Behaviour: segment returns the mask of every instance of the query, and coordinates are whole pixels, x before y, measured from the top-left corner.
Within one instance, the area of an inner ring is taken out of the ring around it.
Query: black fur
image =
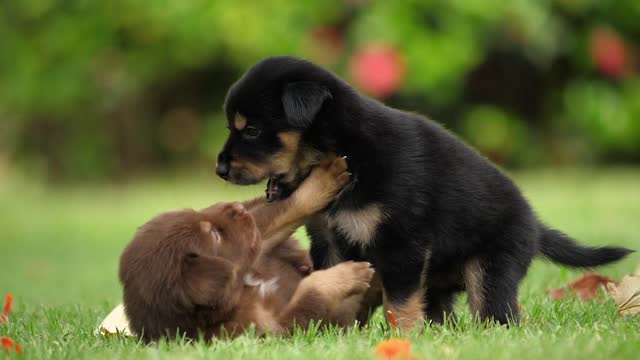
[[[342,211],[361,209],[370,204],[380,204],[387,215],[378,228],[374,239],[364,247],[350,243],[344,234],[315,218],[307,226],[312,239],[311,254],[316,268],[328,266],[329,251],[337,251],[342,259],[373,261],[391,303],[401,303],[417,290],[424,287],[427,316],[437,322],[443,321],[443,313],[450,313],[456,294],[464,289],[464,266],[471,260],[479,261],[484,300],[478,311],[482,318],[492,318],[501,323],[517,318],[517,289],[534,256],[541,253],[555,262],[571,266],[591,267],[619,260],[631,251],[623,248],[590,248],[578,245],[569,237],[547,227],[540,222],[515,184],[493,164],[441,126],[420,115],[390,108],[359,93],[331,73],[309,62],[288,57],[272,57],[255,64],[230,90],[225,105],[230,122],[237,111],[245,115],[251,125],[262,129],[264,136],[251,142],[240,140],[241,134],[233,130],[220,157],[244,157],[260,163],[282,148],[274,144],[276,132],[300,130],[303,147],[320,152],[346,155],[355,181],[326,212],[330,215]],[[427,284],[419,283],[425,269]],[[285,174],[268,174],[274,178]]]
[[[565,234],[557,230],[544,228],[542,236],[540,240],[540,252],[547,258],[554,262],[573,267],[592,267],[618,260],[632,252],[631,250],[618,247],[606,247],[594,248],[582,246]]]
[[[307,128],[312,122],[326,99],[331,98],[331,95],[327,89],[314,82],[294,82],[286,85],[283,92],[282,101],[286,117],[292,127]]]

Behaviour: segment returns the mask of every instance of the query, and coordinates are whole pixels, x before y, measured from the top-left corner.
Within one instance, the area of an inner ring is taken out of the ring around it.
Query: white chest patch
[[[355,245],[359,245],[363,247],[368,246],[375,237],[377,230],[379,226],[386,216],[381,206],[377,204],[371,204],[361,209],[355,210],[339,210],[335,215],[327,217],[328,227],[335,229],[348,239],[348,241]]]
[[[263,298],[268,295],[276,291],[278,287],[278,283],[279,277],[274,277],[268,280],[258,278],[253,274],[250,273],[245,275],[244,279],[244,283],[248,286],[254,287],[258,287],[258,293],[261,298]]]

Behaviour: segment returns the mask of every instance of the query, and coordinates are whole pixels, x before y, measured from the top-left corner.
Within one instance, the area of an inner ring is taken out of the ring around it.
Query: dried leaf
[[[99,326],[96,332],[103,335],[109,335],[122,334],[126,336],[134,336],[129,327],[129,322],[127,317],[124,311],[124,307],[121,303],[117,307],[112,310],[102,322]]]
[[[564,287],[556,289],[547,289],[547,293],[549,293],[554,301],[565,298],[568,295],[573,296],[577,295],[583,301],[589,301],[598,298],[600,294],[599,289],[606,286],[609,283],[617,284],[614,280],[606,276],[590,273],[586,273],[580,278],[570,283]]]
[[[606,286],[608,294],[612,297],[616,305],[620,315],[631,315],[640,313],[640,275],[625,275],[620,283],[611,283]]]

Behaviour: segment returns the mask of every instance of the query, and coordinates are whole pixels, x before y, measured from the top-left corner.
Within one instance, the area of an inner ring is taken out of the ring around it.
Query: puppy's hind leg
[[[469,304],[472,315],[479,316],[482,321],[493,320],[502,325],[507,325],[511,322],[518,322],[519,314],[517,295],[519,283],[526,273],[527,266],[523,266],[507,254],[492,254],[491,259],[481,257],[470,259],[465,265],[464,275],[466,290],[468,294]]]
[[[330,314],[330,323],[334,325],[347,328],[353,326],[357,320],[357,316],[358,312],[362,305],[363,299],[363,294],[357,294],[349,297],[345,299],[339,304],[335,308]]]
[[[411,248],[395,245],[395,246],[377,250],[374,260],[376,270],[381,276],[383,291],[383,305],[388,321],[388,311],[392,311],[396,319],[398,328],[403,331],[411,331],[424,320],[424,312],[425,284],[424,271],[427,259],[422,257],[406,257],[415,250]]]
[[[445,319],[449,317],[455,319],[454,304],[459,290],[454,288],[443,288],[427,287],[425,299],[427,320],[428,320],[435,324],[443,324]]]
[[[325,270],[315,271],[301,281],[290,302],[279,316],[279,322],[284,329],[291,329],[296,324],[303,328],[307,328],[311,320],[329,322],[336,320],[334,316],[343,316],[346,308],[338,309],[341,304],[347,299],[361,297],[370,286],[370,282],[374,272],[369,263],[365,262],[344,262]],[[352,307],[354,319],[357,309]]]

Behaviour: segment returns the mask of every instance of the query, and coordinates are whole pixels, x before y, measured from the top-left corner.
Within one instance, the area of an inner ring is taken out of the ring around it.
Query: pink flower
[[[631,65],[631,54],[624,41],[614,32],[603,27],[599,27],[592,31],[590,40],[591,56],[599,71],[608,76],[614,78],[622,78],[629,73]]]
[[[388,96],[396,92],[403,82],[406,70],[404,58],[398,50],[387,44],[370,44],[356,51],[350,62],[350,69],[351,77],[356,85],[366,93],[379,98]]]

